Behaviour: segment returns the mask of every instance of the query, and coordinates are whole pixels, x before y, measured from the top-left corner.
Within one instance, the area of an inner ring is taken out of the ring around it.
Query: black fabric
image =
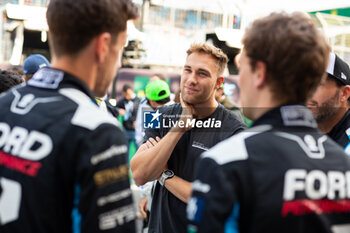
[[[345,148],[350,144],[350,140],[349,135],[345,132],[350,129],[350,110],[348,110],[344,116],[333,128],[328,134],[329,138],[330,137],[336,142],[344,148]]]
[[[111,104],[108,100],[105,100],[106,105],[108,112],[112,114],[115,118],[118,118],[119,114],[119,109]]]
[[[192,182],[193,178],[194,165],[202,152],[210,148],[219,142],[246,128],[231,112],[219,104],[214,113],[206,119],[201,119],[204,121],[210,118],[214,118],[222,122],[221,128],[217,129],[192,128],[182,136],[174,149],[168,162],[168,168],[173,171],[175,175],[187,181]],[[177,198],[157,182],[154,193],[152,204],[149,228],[149,233],[173,233],[186,232],[186,204]],[[181,114],[182,108],[180,103],[160,108],[161,115],[174,116]],[[158,137],[163,138],[170,129],[163,128],[159,130],[146,130],[145,139]]]
[[[73,232],[72,214],[76,217],[81,216],[81,223],[76,225],[83,233],[94,232],[135,232],[133,207],[127,168],[127,149],[123,132],[114,123],[115,119],[99,109],[92,93],[85,84],[70,74],[49,68],[43,68],[33,77],[33,81],[22,87],[13,89],[0,99],[0,163],[0,184],[2,192],[0,196],[0,202],[5,201],[11,207],[4,212],[5,206],[0,204],[0,233],[52,233]],[[106,197],[120,196],[112,201]],[[8,202],[8,191],[13,198]],[[16,213],[10,216],[10,209]]]
[[[193,232],[205,232],[278,233],[319,233],[344,232],[349,232],[349,227],[343,224],[350,224],[350,196],[346,190],[350,182],[346,177],[350,170],[350,160],[339,145],[318,130],[310,112],[306,107],[287,105],[271,110],[255,121],[253,127],[224,141],[205,153],[196,168],[192,195],[187,208],[187,215],[190,222],[188,228]]]
[[[137,97],[131,100],[128,100],[124,97],[118,101],[116,106],[125,110],[126,111],[124,116],[123,117],[123,127],[127,130],[135,131],[133,123],[136,121],[137,112],[139,103],[140,103],[140,99]]]

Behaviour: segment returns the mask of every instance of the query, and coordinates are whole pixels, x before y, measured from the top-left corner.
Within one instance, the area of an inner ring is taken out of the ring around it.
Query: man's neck
[[[329,133],[335,126],[344,116],[349,109],[350,108],[339,108],[339,111],[331,117],[326,120],[322,122],[319,122],[318,125],[319,129],[324,133]]]
[[[275,108],[284,104],[283,102],[278,101],[278,98],[273,97],[271,93],[268,89],[265,89],[262,91],[257,92],[256,97],[257,100],[254,106],[249,106],[247,111],[250,113],[247,117],[252,120],[255,121],[267,112]]]
[[[83,56],[75,57],[76,58],[65,56],[61,56],[63,57],[56,58],[52,60],[52,68],[62,70],[73,75],[88,85],[88,87],[92,90],[94,89],[96,80],[97,72],[97,67],[93,66],[89,59],[79,58]]]
[[[208,102],[203,104],[199,104],[193,105],[194,111],[195,111],[195,115],[197,119],[203,119],[209,116],[215,111],[218,106],[218,102],[214,99],[212,99],[212,100]]]

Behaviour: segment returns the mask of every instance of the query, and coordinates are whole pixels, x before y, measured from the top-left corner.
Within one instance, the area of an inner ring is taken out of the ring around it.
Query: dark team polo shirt
[[[194,127],[183,135],[175,147],[168,162],[168,166],[170,170],[174,171],[175,175],[187,181],[192,182],[195,163],[201,154],[221,141],[241,131],[246,128],[236,117],[234,114],[219,104],[216,110],[208,117],[198,121]],[[186,232],[186,204],[172,194],[164,187],[157,183],[153,197],[149,227],[149,233],[171,233]],[[180,104],[176,104],[169,106],[165,106],[159,109],[162,114],[164,125],[169,128],[162,127],[158,130],[146,130],[145,140],[151,137],[154,138],[158,136],[161,138],[165,136],[167,132],[171,129],[170,125],[175,121],[182,112],[182,108]],[[215,128],[219,120],[222,126]],[[209,128],[195,126],[210,125]]]
[[[328,136],[332,138],[335,141],[342,147],[343,147],[345,151],[349,156],[350,154],[350,135],[350,110],[348,110],[344,116],[333,128],[328,134]]]

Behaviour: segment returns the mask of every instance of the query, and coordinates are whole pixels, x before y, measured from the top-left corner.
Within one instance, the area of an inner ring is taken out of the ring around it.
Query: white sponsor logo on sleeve
[[[123,154],[127,152],[127,147],[126,145],[118,146],[114,145],[105,151],[92,157],[91,158],[91,162],[94,166],[95,165],[102,161],[106,160],[115,156]]]
[[[199,191],[197,192],[207,193],[209,192],[211,188],[209,184],[203,183],[201,181],[197,180],[193,182],[192,187],[193,191]]]
[[[105,204],[115,202],[125,198],[130,197],[132,193],[130,189],[127,189],[122,191],[114,193],[104,197],[100,197],[97,202],[98,206],[104,206]]]

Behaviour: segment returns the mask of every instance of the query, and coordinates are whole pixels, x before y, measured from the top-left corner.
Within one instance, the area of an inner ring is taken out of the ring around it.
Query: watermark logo
[[[158,109],[157,111],[145,111],[144,114],[144,129],[160,129],[161,127],[161,112],[160,114]]]
[[[221,128],[222,121],[214,118],[198,119],[192,117],[192,115],[174,114],[161,113],[159,110],[154,111],[143,111],[143,129],[147,130],[148,129],[168,129],[175,128],[179,129],[188,128],[196,128],[213,129],[217,129]]]

